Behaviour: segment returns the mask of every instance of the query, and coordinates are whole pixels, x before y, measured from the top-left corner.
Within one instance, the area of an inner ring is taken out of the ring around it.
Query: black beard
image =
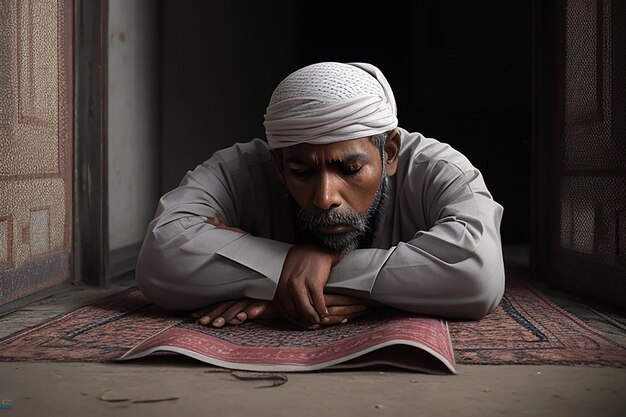
[[[302,229],[309,233],[324,247],[334,252],[345,254],[357,248],[371,245],[375,229],[383,207],[388,195],[388,177],[383,173],[372,202],[366,213],[362,215],[353,210],[343,211],[339,209],[319,210],[307,215],[300,209],[298,216]],[[330,227],[340,225],[349,225],[354,229],[347,233],[330,235],[317,232],[318,227]]]

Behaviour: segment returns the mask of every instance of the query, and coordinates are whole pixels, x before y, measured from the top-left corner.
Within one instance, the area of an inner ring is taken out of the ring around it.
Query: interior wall
[[[269,2],[243,2],[224,0],[205,1],[197,0],[181,2],[164,0],[162,4],[163,27],[162,60],[162,157],[163,177],[161,187],[163,193],[177,186],[185,173],[206,160],[216,151],[237,142],[248,141],[255,137],[264,138],[263,116],[275,84],[295,68],[296,54],[295,47],[294,2],[290,0],[277,0]]]
[[[151,0],[109,0],[108,89],[108,159],[109,221],[109,246],[112,251],[138,244],[144,237],[146,226],[153,216],[158,199],[159,187],[159,131],[158,114],[159,110],[158,27],[158,3]]]

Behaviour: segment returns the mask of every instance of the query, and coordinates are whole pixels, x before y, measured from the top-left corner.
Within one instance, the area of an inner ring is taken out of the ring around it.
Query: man
[[[200,323],[217,327],[256,319],[283,316],[309,329],[338,324],[367,313],[371,306],[387,306],[419,314],[465,319],[479,319],[496,307],[504,292],[504,272],[499,229],[503,210],[488,192],[480,172],[460,153],[444,143],[399,128],[393,92],[383,74],[372,64],[323,62],[304,67],[286,77],[274,90],[264,120],[267,142],[257,139],[221,150],[184,177],[180,185],[162,197],[154,220],[150,223],[136,267],[137,284],[147,297],[165,308],[193,310]]]

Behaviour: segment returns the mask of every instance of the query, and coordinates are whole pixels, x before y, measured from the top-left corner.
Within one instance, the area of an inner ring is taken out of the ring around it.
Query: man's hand
[[[285,316],[294,322],[309,327],[328,323],[330,313],[326,305],[324,294],[324,288],[329,277],[331,270],[342,258],[341,254],[310,245],[296,245],[291,248],[284,262],[273,305],[256,305],[252,315],[258,318],[256,311],[260,310],[264,314],[269,311]],[[228,305],[220,304],[221,311],[211,311],[212,314],[202,314],[210,319],[207,323],[212,322],[214,326],[220,327],[227,323],[235,325],[237,320],[244,321],[248,318],[247,305],[242,304],[244,300],[239,300],[237,305]],[[228,226],[215,217],[210,217],[205,221],[220,229],[228,230],[245,234],[243,230]],[[341,306],[346,317],[350,315],[345,306]],[[221,316],[222,312],[225,316],[216,321],[216,313]],[[339,314],[333,314],[332,320],[336,320]],[[233,316],[231,312],[240,309]]]
[[[308,245],[296,245],[290,249],[284,262],[276,293],[275,300],[285,312],[288,318],[295,322],[307,321],[311,324],[321,324],[323,318],[329,315],[324,296],[324,288],[328,280],[331,270],[341,259],[341,255]]]
[[[371,311],[371,306],[378,305],[376,303],[361,299],[344,295],[324,294],[325,301],[329,314],[325,317],[321,319],[321,324],[325,326],[343,324],[354,318],[367,314]],[[316,324],[309,328],[317,328],[318,324]]]
[[[275,301],[271,301],[248,299],[241,299],[221,302],[191,314],[198,319],[199,324],[222,327],[226,324],[238,325],[251,320],[274,319],[285,315]],[[368,313],[371,305],[378,305],[365,300],[342,295],[324,294],[325,303],[329,313],[325,318],[321,320],[321,324],[311,324],[303,321],[295,322],[308,329],[315,329],[325,326],[343,324],[352,319]]]
[[[218,303],[200,311],[192,313],[193,317],[198,318],[199,323],[205,325],[212,325],[215,327],[222,327],[226,324],[237,325],[249,320],[260,319],[272,319],[280,317],[280,315],[273,306],[273,301],[259,300],[244,298],[246,299],[227,301]]]

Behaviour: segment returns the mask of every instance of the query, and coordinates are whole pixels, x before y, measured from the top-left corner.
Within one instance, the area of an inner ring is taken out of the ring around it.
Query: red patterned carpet
[[[449,322],[449,328],[457,362],[467,364],[537,364],[592,365],[622,367],[626,366],[626,347],[602,332],[590,326],[575,316],[560,308],[529,283],[508,273],[505,295],[497,309],[479,322]]]
[[[479,322],[449,322],[449,329],[457,364],[545,364],[592,365],[622,367],[626,366],[626,347],[585,323],[557,306],[527,282],[509,274],[505,296],[495,311]],[[102,299],[29,329],[0,340],[0,361],[62,361],[103,362],[118,358],[141,342],[167,328],[189,324],[189,316],[162,311],[146,300],[138,290],[132,289],[119,294]],[[237,332],[242,330],[233,328],[220,331]],[[309,342],[312,332],[304,332]]]

